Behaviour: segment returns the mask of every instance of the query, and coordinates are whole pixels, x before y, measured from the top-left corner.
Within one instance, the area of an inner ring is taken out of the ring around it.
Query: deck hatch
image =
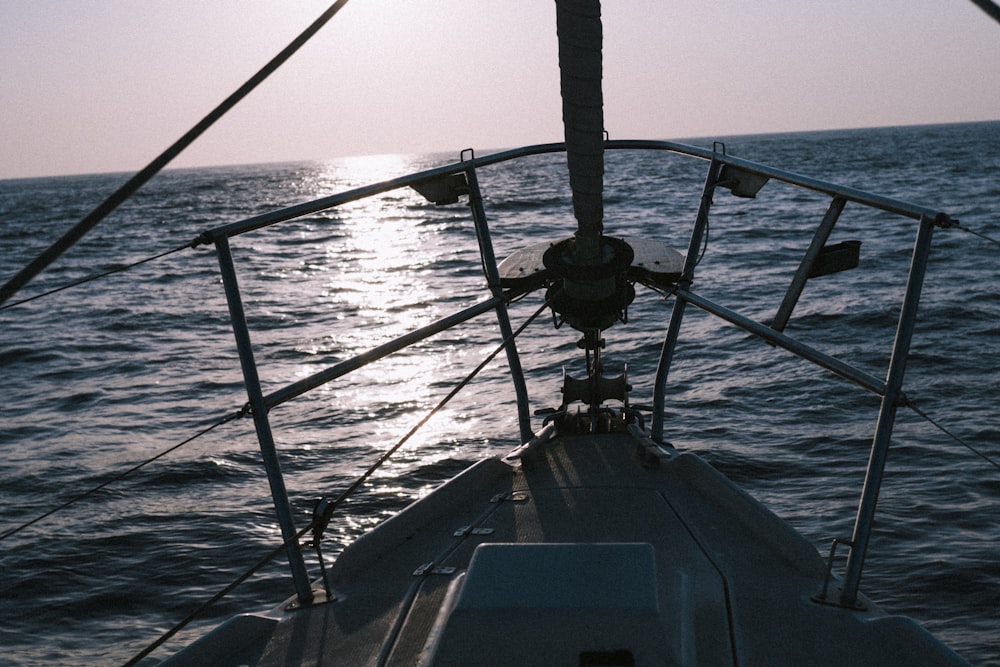
[[[497,543],[480,545],[474,553],[465,576],[455,582],[430,639],[425,664],[577,664],[581,656],[633,655],[637,664],[674,665],[660,611],[654,547],[647,543]]]

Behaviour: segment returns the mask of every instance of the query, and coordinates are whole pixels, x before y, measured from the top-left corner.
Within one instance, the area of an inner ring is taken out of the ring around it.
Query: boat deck
[[[909,619],[886,615],[868,603],[867,610],[848,610],[811,601],[821,589],[826,566],[814,547],[697,456],[666,451],[626,433],[559,437],[520,452],[518,459],[482,461],[347,548],[328,572],[336,600],[301,610],[238,617],[176,656],[177,664],[454,665],[762,665],[965,664]],[[823,636],[827,650],[817,656],[816,638]]]

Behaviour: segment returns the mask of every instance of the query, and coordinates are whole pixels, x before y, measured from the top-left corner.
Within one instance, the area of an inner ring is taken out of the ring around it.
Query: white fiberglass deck
[[[623,434],[558,437],[525,453],[515,465],[496,459],[483,461],[349,547],[331,568],[330,581],[338,599],[303,610],[237,618],[175,657],[181,664],[464,665],[875,665],[965,664],[914,623],[877,611],[851,611],[810,600],[822,587],[825,565],[811,545],[697,457],[666,452]]]

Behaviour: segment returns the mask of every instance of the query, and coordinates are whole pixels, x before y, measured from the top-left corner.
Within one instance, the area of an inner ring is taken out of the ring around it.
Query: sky
[[[605,126],[611,138],[676,139],[756,133],[977,121],[1000,119],[1000,26],[968,0],[603,0]],[[179,167],[329,159],[337,156],[492,149],[563,140],[553,0],[352,0],[312,41],[170,165]],[[138,170],[165,149],[268,61],[333,1],[325,0],[0,0],[0,178]]]

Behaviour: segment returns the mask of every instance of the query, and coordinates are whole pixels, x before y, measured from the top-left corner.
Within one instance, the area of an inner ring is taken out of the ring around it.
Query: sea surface
[[[236,413],[246,397],[214,249],[201,245],[114,275],[0,311],[0,533],[6,533]],[[232,420],[0,542],[0,664],[115,665],[129,659],[280,544],[252,423]],[[264,389],[271,391],[483,299],[486,292],[467,205],[434,207],[408,188],[237,237],[232,245]],[[665,436],[678,448],[699,453],[802,532],[826,556],[833,538],[850,537],[878,408],[878,398],[690,307],[669,381]],[[861,589],[886,609],[913,617],[975,665],[1000,665],[1000,471],[910,409],[900,408]],[[273,409],[270,416],[298,523],[306,525],[316,497],[338,494],[399,439],[491,351],[500,339],[489,314]],[[157,177],[20,294],[21,299],[182,246],[206,229],[459,158],[453,154],[376,156],[303,163],[169,170]],[[730,154],[946,211],[969,230],[1000,239],[1000,122],[698,139],[697,146],[721,140]],[[1000,457],[1000,246],[963,229],[938,229],[903,389],[936,422],[997,462]],[[848,205],[830,241],[862,240],[859,268],[810,281],[786,331],[880,378],[886,371],[916,229],[915,221]],[[363,532],[483,456],[503,454],[519,443],[511,387],[503,354],[394,455],[335,516],[324,543],[327,559]],[[772,317],[828,201],[800,189],[769,182],[755,200],[718,192],[694,290],[762,321]],[[606,233],[662,240],[685,252],[708,163],[669,155],[616,151],[606,156]],[[564,238],[574,230],[564,157],[547,155],[478,172],[498,258],[531,243]],[[5,280],[128,178],[114,174],[0,181],[0,278]],[[641,287],[626,323],[606,332],[605,366],[613,374],[627,363],[635,403],[650,403],[651,381],[672,301]],[[584,374],[574,332],[543,315],[518,338],[533,409],[558,406],[562,371]],[[280,557],[152,655],[160,659],[235,613],[270,608],[294,593]],[[541,306],[542,296],[534,293],[510,307],[515,328]]]

